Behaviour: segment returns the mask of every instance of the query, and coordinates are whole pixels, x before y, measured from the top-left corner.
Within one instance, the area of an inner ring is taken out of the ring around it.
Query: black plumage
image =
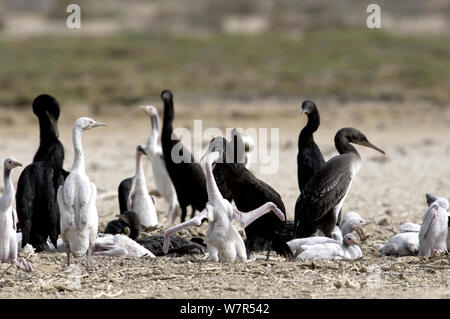
[[[184,238],[175,236],[170,238],[169,249],[168,254],[172,255],[181,256],[189,254],[205,254],[207,248],[202,245],[185,239]],[[136,242],[143,246],[150,251],[156,256],[164,256],[165,254],[163,250],[164,236],[151,236],[142,238],[136,240]]]
[[[364,135],[359,131],[353,128],[343,128],[336,133],[335,140],[335,145],[340,155],[334,157],[323,165],[306,184],[295,205],[295,221],[296,237],[302,238],[312,236],[319,228],[326,236],[331,237],[331,233],[336,223],[337,215],[340,210],[351,185],[353,179],[359,170],[361,163],[361,158],[358,152],[350,143],[354,143],[372,148],[384,154],[384,152],[370,143]]]
[[[185,221],[187,210],[187,206],[191,205],[192,211],[191,217],[193,217],[196,210],[201,211],[205,208],[208,198],[206,188],[206,179],[200,165],[195,161],[194,156],[190,153],[173,132],[174,107],[172,91],[166,90],[161,93],[161,97],[164,103],[164,114],[161,141],[165,164],[170,177],[174,185],[182,212],[181,218],[181,222]]]
[[[119,185],[118,190],[118,195],[120,214],[122,214],[127,211],[128,211],[130,203],[130,195],[133,185],[133,181],[134,177],[124,179]]]
[[[302,114],[307,114],[308,119],[307,124],[301,131],[299,135],[298,142],[297,167],[298,183],[300,192],[301,192],[309,180],[325,162],[322,154],[313,137],[314,132],[316,132],[320,124],[320,116],[317,108],[314,102],[307,100],[302,103]]]
[[[134,240],[138,238],[141,229],[141,225],[139,217],[135,212],[131,211],[123,211],[117,220],[113,220],[108,223],[106,227],[104,232],[107,234],[124,234]]]
[[[38,251],[48,250],[47,240],[48,236],[55,248],[60,231],[59,214],[59,209],[56,198],[58,187],[63,183],[68,174],[62,167],[64,159],[64,149],[58,138],[58,131],[57,122],[59,117],[60,111],[58,102],[51,96],[45,94],[37,97],[33,102],[33,111],[39,120],[40,132],[40,143],[32,164],[28,165],[22,172],[19,178],[18,183],[16,197],[16,202],[18,219],[23,238],[22,241],[22,247],[29,243]]]
[[[253,210],[269,202],[273,202],[283,213],[286,217],[285,207],[280,195],[271,186],[255,177],[245,166],[243,163],[229,163],[226,161],[221,163],[216,162],[216,166],[220,166],[236,206],[238,210],[245,212]],[[282,221],[272,212],[261,217],[245,228],[246,238],[246,246],[249,251],[255,250],[253,245],[257,237],[261,237],[265,239],[268,244],[269,250],[272,249],[278,254],[285,257],[292,257],[292,253],[283,237],[286,232],[286,223]],[[209,151],[219,151],[225,158],[230,144],[224,137],[216,137],[209,143],[218,146]]]
[[[224,166],[220,165],[216,165],[217,162],[224,163],[240,163],[245,164],[245,146],[241,136],[238,132],[234,129],[232,133],[232,141],[230,145],[222,155],[222,156],[217,159],[213,165],[213,173],[216,184],[224,199],[232,202],[232,192],[226,181],[223,170]]]

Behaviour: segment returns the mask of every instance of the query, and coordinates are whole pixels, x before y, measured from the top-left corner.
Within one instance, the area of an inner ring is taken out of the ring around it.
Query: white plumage
[[[233,208],[230,202],[224,199],[219,190],[215,181],[212,171],[212,166],[213,160],[207,157],[205,166],[206,172],[208,199],[205,209],[198,215],[192,219],[178,225],[170,228],[165,232],[163,249],[166,254],[168,251],[171,234],[191,225],[200,225],[203,219],[207,219],[209,224],[208,230],[206,236],[206,242],[210,260],[216,262],[234,262],[239,261],[243,262],[247,261],[247,257],[245,245],[239,233],[232,223],[233,218],[239,222],[244,229],[246,227],[258,218],[271,211],[275,212],[281,220],[285,219],[284,214],[277,208],[275,204],[269,202],[258,208],[250,212],[245,213]],[[210,147],[204,157],[210,153],[213,148],[210,143]]]
[[[13,158],[7,158],[4,162],[4,193],[0,199],[0,261],[4,263],[8,261],[20,269],[28,272],[32,271],[32,268],[24,258],[18,258],[18,244],[16,236],[16,232],[17,216],[16,211],[12,208],[15,194],[14,188],[10,177],[11,171],[14,167],[23,166]]]
[[[110,234],[104,234],[104,236],[97,238],[94,248],[94,254],[97,255],[118,256],[122,256],[138,258],[146,256],[153,258],[156,258],[154,254],[138,243],[129,237],[122,234],[118,234],[114,235]]]
[[[122,234],[118,234],[114,235],[110,234],[99,234],[95,241],[95,244],[93,248],[93,254],[98,255],[133,257],[138,258],[146,256],[153,258],[155,258],[153,253],[127,236]],[[57,253],[64,253],[66,248],[63,241],[60,237],[57,242],[57,247],[56,249],[48,238],[47,244],[50,248],[50,252]],[[16,233],[18,245],[20,248],[22,237],[22,233]],[[32,247],[28,244],[27,246]]]
[[[147,186],[143,167],[142,162],[142,155],[145,155],[146,153],[142,146],[138,146],[136,150],[136,173],[133,179],[133,186],[130,193],[130,205],[129,210],[136,212],[142,225],[146,227],[156,226],[158,223],[158,219],[153,199],[150,197]]]
[[[417,255],[419,248],[419,235],[420,225],[408,222],[400,225],[398,233],[390,238],[385,244],[379,247],[379,253],[383,255],[389,255],[401,257],[402,256],[410,256]]]
[[[145,146],[146,153],[151,162],[153,177],[155,181],[156,187],[160,195],[166,200],[169,205],[168,212],[168,217],[165,224],[168,225],[172,225],[177,217],[181,215],[181,209],[178,200],[175,188],[171,180],[166,167],[161,147],[157,144],[159,133],[159,122],[160,124],[158,113],[154,106],[141,106],[142,110],[149,116],[152,125],[152,129]]]
[[[87,256],[87,265],[89,268],[90,257],[97,234],[98,228],[98,215],[96,205],[96,199],[97,191],[96,187],[85,173],[85,163],[81,138],[82,132],[89,129],[106,125],[86,117],[82,117],[77,120],[73,126],[72,135],[74,150],[74,162],[71,170],[63,185],[59,186],[57,197],[60,213],[60,217],[61,235],[65,245],[67,254],[67,262],[70,266],[70,256],[71,252],[75,257]]]
[[[446,243],[448,231],[448,218],[447,211],[449,207],[449,204],[447,199],[441,197],[435,199],[435,201],[429,206],[422,219],[422,224],[419,233],[419,256],[430,256],[435,250],[443,252],[447,250],[447,243]]]
[[[344,259],[356,259],[362,257],[362,252],[360,248],[357,244],[357,238],[352,234],[346,234],[343,239],[343,243],[330,243],[332,242],[326,243],[310,245],[303,245],[298,248],[296,254],[293,256],[297,259],[302,260],[321,260]]]
[[[288,242],[290,248],[294,255],[295,255],[299,247],[306,245],[313,245],[329,243],[336,244],[343,244],[343,236],[352,232],[355,231],[362,240],[366,237],[362,231],[362,227],[373,222],[372,220],[367,220],[363,219],[360,215],[354,212],[348,212],[343,218],[341,223],[341,227],[337,226],[333,230],[331,238],[323,236],[316,236],[301,238],[294,239]]]

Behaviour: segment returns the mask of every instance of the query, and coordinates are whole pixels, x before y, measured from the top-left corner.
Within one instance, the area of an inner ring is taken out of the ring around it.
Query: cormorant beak
[[[156,108],[154,106],[150,105],[148,106],[140,106],[141,110],[148,115],[153,117],[157,115]]]
[[[58,128],[57,121],[54,116],[47,111],[45,111],[47,115],[47,116],[49,119],[51,124],[54,129],[55,133],[56,136],[59,137],[59,132]]]
[[[385,154],[385,152],[368,141],[363,141],[361,142],[357,142],[357,144],[371,148],[383,154],[384,156]]]
[[[301,114],[301,115],[306,114],[308,114],[308,110],[304,109],[302,109]]]
[[[22,167],[23,166],[20,162],[14,161],[13,162],[14,166],[17,167]]]
[[[150,115],[148,110],[147,107],[148,106],[144,106],[142,105],[140,106],[139,106],[142,111],[148,115]]]
[[[434,196],[430,193],[426,193],[426,195],[427,205],[430,206],[433,202],[437,200],[437,197]]]
[[[143,154],[146,156],[147,156],[147,152],[144,147],[141,146],[143,145],[139,145],[138,150]]]
[[[363,226],[370,224],[375,223],[375,220],[365,220],[365,222]]]
[[[163,92],[161,96],[163,100],[171,100],[173,97],[172,93],[170,92],[172,91],[166,90],[164,91]]]
[[[96,127],[103,126],[107,126],[107,123],[99,122],[95,122],[92,127],[95,128]]]

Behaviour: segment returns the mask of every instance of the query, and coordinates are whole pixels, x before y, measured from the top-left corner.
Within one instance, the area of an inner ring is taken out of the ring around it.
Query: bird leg
[[[266,241],[267,246],[268,252],[267,251],[266,261],[269,261],[270,254],[271,250],[271,246],[272,242],[269,240]]]
[[[242,212],[235,208],[233,208],[233,217],[240,223],[243,228],[245,228],[257,219],[262,216],[272,211],[280,220],[285,221],[285,215],[277,207],[273,202],[269,202],[256,209],[248,212]]]
[[[200,226],[202,222],[203,219],[208,219],[208,205],[200,214],[193,218],[185,222],[181,223],[166,230],[164,234],[164,239],[163,250],[166,255],[168,251],[169,250],[170,238],[173,233],[177,232],[182,229],[193,225]]]
[[[87,251],[86,258],[86,266],[87,270],[90,270],[91,266],[91,259],[92,251],[92,247],[89,247]]]
[[[67,261],[67,266],[70,266],[70,256],[71,252],[70,247],[67,241],[66,247]]]

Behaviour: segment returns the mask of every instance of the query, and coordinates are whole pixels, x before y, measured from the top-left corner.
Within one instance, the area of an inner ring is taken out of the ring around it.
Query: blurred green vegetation
[[[29,105],[35,96],[44,92],[50,93],[62,101],[71,100],[93,105],[114,104],[130,105],[145,101],[148,96],[157,96],[162,89],[168,88],[177,92],[225,97],[229,96],[240,97],[274,95],[278,96],[333,97],[344,99],[409,100],[420,99],[439,104],[447,104],[450,99],[450,42],[438,37],[426,36],[397,36],[380,31],[364,30],[323,30],[309,31],[298,38],[274,33],[258,35],[225,35],[221,34],[204,37],[174,36],[144,32],[127,33],[101,37],[77,37],[47,36],[17,39],[0,38],[0,105],[9,106]]]

